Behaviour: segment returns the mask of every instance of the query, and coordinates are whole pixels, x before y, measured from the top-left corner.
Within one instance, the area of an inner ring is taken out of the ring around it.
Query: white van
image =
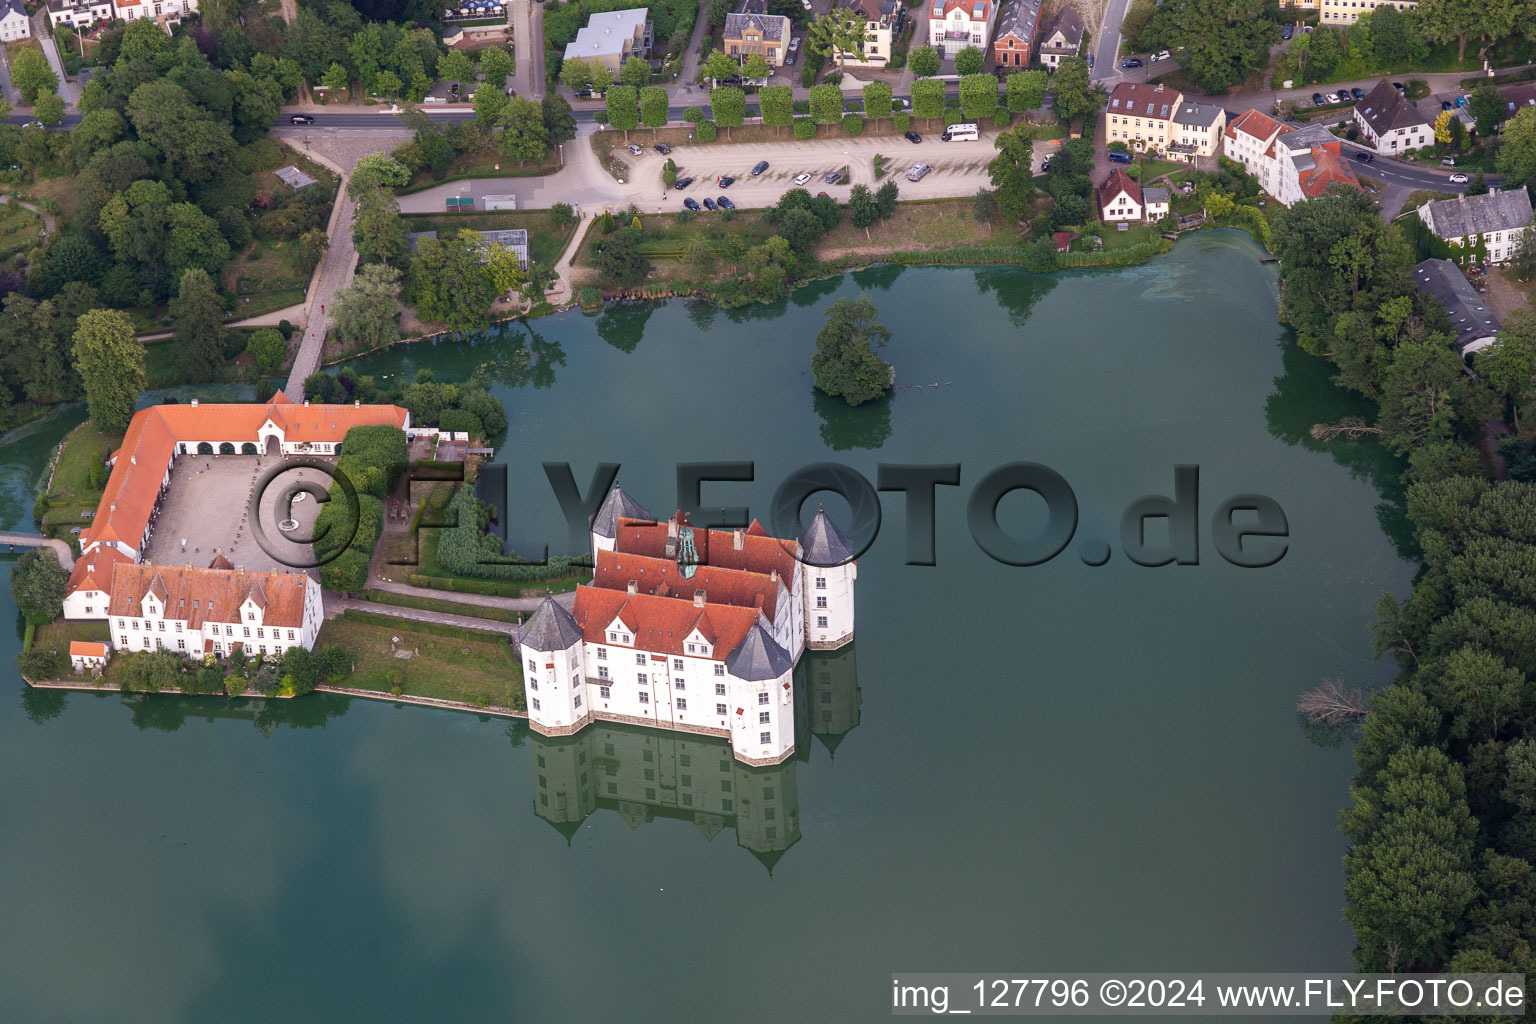
[[[941,136],[942,141],[979,141],[979,130],[977,125],[973,123],[967,124],[956,124],[948,126]]]
[[[912,182],[918,182],[932,170],[931,166],[925,163],[918,162],[911,167],[907,174],[908,180]]]

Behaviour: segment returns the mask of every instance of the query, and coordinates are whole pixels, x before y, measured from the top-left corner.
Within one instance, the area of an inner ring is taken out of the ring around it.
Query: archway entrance
[[[235,448],[233,443],[229,442],[222,442],[219,446],[219,453],[222,455],[230,455],[235,454]]]
[[[281,454],[281,442],[276,434],[271,434],[266,438],[265,445],[265,454],[271,456],[276,456]]]
[[[258,454],[258,449],[255,443],[249,442],[242,443],[241,453],[245,455],[254,455]]]
[[[197,451],[199,455],[212,455],[214,450],[210,442],[200,442],[198,445]]]

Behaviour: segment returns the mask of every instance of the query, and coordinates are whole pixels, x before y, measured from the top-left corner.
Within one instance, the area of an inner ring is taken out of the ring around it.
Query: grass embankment
[[[523,228],[529,232],[530,260],[537,266],[555,266],[570,238],[575,224],[568,224],[557,228],[552,224],[547,210],[519,210],[515,211],[482,211],[462,213],[403,214],[402,220],[408,233],[437,231],[440,237],[464,228],[482,231]]]
[[[223,289],[236,295],[233,319],[244,319],[301,304],[304,300],[310,275],[301,273],[294,265],[294,254],[299,242],[295,239],[262,239],[254,241],[225,266],[222,279]]]
[[[401,594],[375,589],[367,589],[361,596],[366,600],[384,605],[409,608],[479,618],[508,623],[518,623],[529,614],[502,608],[410,594]]]
[[[329,681],[331,685],[456,701],[477,705],[525,710],[526,704],[520,667],[508,637],[497,634],[348,611],[342,616],[324,622],[316,646],[337,642],[353,657],[355,669],[349,676]],[[397,657],[398,652],[412,652],[409,658]]]
[[[59,617],[52,622],[36,627],[32,646],[40,648],[51,647],[66,655],[71,641],[109,642],[110,638],[109,623],[105,620],[69,620]]]
[[[76,542],[79,538],[70,532],[73,527],[86,527],[92,520],[81,513],[97,508],[107,475],[104,462],[122,441],[121,435],[106,435],[98,432],[87,420],[65,437],[50,489],[43,499],[42,534]],[[91,478],[93,467],[97,467],[97,478],[103,486],[93,486]]]
[[[1400,209],[1399,216],[1415,211],[1423,204],[1455,197],[1456,193],[1434,191],[1436,190],[1415,190],[1409,196]]]
[[[548,153],[543,160],[520,165],[514,161],[502,156],[493,149],[485,149],[460,155],[449,164],[442,177],[434,177],[429,169],[418,171],[410,183],[396,190],[396,194],[404,195],[422,191],[435,186],[456,181],[480,178],[530,177],[554,174],[562,165],[557,152]]]

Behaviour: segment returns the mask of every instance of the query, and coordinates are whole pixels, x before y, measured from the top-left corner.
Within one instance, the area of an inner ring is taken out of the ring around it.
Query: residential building
[[[1143,217],[1143,197],[1139,185],[1120,168],[1116,168],[1097,190],[1102,219],[1108,223],[1130,221],[1140,221]]]
[[[133,562],[139,561],[167,487],[174,460],[189,455],[336,455],[348,429],[354,426],[386,424],[408,429],[409,412],[393,405],[299,405],[280,392],[265,404],[200,404],[195,398],[186,404],[162,405],[139,410],[132,418],[120,447],[110,461],[113,467],[93,521],[80,535],[81,560],[91,564],[91,554],[111,549]],[[79,582],[103,583],[109,570],[98,560],[96,576],[82,573]]]
[[[290,647],[312,648],[323,619],[320,584],[304,572],[249,572],[239,569],[121,563],[114,567],[107,622],[116,648],[123,651],[169,650],[192,658],[210,654],[220,658],[238,649],[250,656],[280,657]]]
[[[1035,43],[1041,8],[1040,0],[1008,0],[1001,6],[992,45],[996,68],[1022,69],[1030,66],[1032,50]]]
[[[1078,56],[1081,49],[1085,27],[1080,15],[1069,5],[1064,5],[1051,21],[1046,24],[1041,33],[1038,48],[1040,63],[1053,71],[1065,57]]]
[[[92,641],[70,641],[69,653],[72,669],[76,672],[95,671],[103,668],[110,653],[110,644]]]
[[[579,30],[574,40],[567,45],[564,52],[564,60],[579,58],[599,61],[616,74],[623,62],[630,57],[648,58],[653,44],[653,27],[648,14],[648,7],[591,14],[587,25]]]
[[[114,16],[114,8],[112,0],[49,0],[47,6],[48,16],[52,26],[63,24],[85,29],[99,22],[112,20]]]
[[[1066,253],[1070,251],[1071,244],[1075,237],[1072,231],[1059,231],[1053,232],[1052,237],[1057,253]]]
[[[31,25],[25,8],[20,0],[0,0],[0,41],[7,42],[24,40],[31,38]]]
[[[1142,189],[1143,213],[1145,220],[1150,223],[1155,222],[1168,215],[1171,209],[1169,192],[1166,188],[1157,186],[1150,186]]]
[[[1497,339],[1501,325],[1457,266],[1445,259],[1428,259],[1416,265],[1414,273],[1417,291],[1434,296],[1443,304],[1457,333],[1456,346],[1463,355],[1485,348]]]
[[[793,29],[788,18],[767,13],[765,0],[744,0],[735,13],[726,16],[722,40],[723,51],[740,61],[754,54],[762,55],[772,67],[783,66]]]
[[[941,58],[951,61],[964,47],[974,46],[985,51],[988,45],[991,20],[995,12],[994,0],[930,0],[929,23],[929,44],[939,51]]]
[[[1416,8],[1418,0],[1316,0],[1320,23],[1326,25],[1351,25],[1362,15],[1369,13],[1380,7],[1392,7],[1399,11],[1404,11]]]
[[[166,27],[181,20],[182,15],[198,11],[198,0],[114,0],[116,18],[127,21],[146,17],[159,21]]]
[[[1298,128],[1283,124],[1256,109],[1250,109],[1232,121],[1223,135],[1224,151],[1227,157],[1242,164],[1258,181],[1265,192],[1287,206],[1324,194],[1332,184],[1342,184],[1357,189],[1361,187],[1338,139],[1319,123]]]
[[[1220,152],[1223,131],[1226,125],[1226,110],[1218,104],[1207,102],[1199,103],[1184,101],[1179,103],[1174,113],[1172,135],[1165,154],[1174,159],[1189,162],[1197,158],[1210,157]]]
[[[532,729],[547,735],[570,735],[596,721],[619,722],[720,737],[729,741],[737,759],[750,764],[777,764],[794,753],[794,685],[791,677],[805,649],[837,649],[852,641],[856,571],[851,543],[820,510],[799,540],[773,539],[758,523],[736,530],[696,530],[681,511],[663,523],[619,514],[623,509],[645,511],[616,487],[593,520],[594,579],[577,590],[572,611],[551,599],[541,605],[519,636]]]
[[[1136,151],[1167,152],[1170,143],[1179,139],[1173,117],[1183,97],[1179,91],[1160,85],[1124,82],[1115,87],[1107,106],[1108,123],[1106,127],[1107,140],[1123,142]]]
[[[1536,83],[1528,82],[1506,87],[1499,90],[1505,102],[1506,108],[1506,119],[1513,118],[1520,109],[1529,106],[1536,106]],[[1458,110],[1467,110],[1464,106]]]
[[[1495,191],[1479,196],[1460,195],[1455,198],[1423,204],[1418,209],[1418,216],[1434,234],[1475,259],[1480,248],[1485,254],[1480,262],[1503,264],[1509,261],[1519,233],[1532,227],[1533,220],[1532,205],[1528,191],[1522,187],[1506,191]]]
[[[1360,130],[1360,143],[1382,154],[1397,154],[1431,145],[1434,141],[1432,125],[1410,100],[1384,78],[1353,107],[1353,117]]]
[[[858,68],[884,68],[891,57],[895,30],[901,8],[897,0],[840,0],[839,6],[858,13],[865,19],[865,35],[862,55],[848,54],[841,57],[842,66]],[[835,54],[832,61],[837,62],[839,58]]]

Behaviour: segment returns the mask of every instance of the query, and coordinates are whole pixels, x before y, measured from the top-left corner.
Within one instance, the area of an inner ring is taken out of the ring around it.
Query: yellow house
[[[1182,99],[1180,91],[1160,85],[1126,82],[1118,85],[1111,94],[1107,109],[1106,140],[1123,142],[1136,151],[1156,151],[1166,153],[1170,144],[1178,140],[1179,135],[1174,118]]]
[[[1416,8],[1418,0],[1316,0],[1321,24],[1347,25],[1354,23],[1363,14],[1369,13],[1382,6],[1392,7],[1399,11],[1404,11]]]

